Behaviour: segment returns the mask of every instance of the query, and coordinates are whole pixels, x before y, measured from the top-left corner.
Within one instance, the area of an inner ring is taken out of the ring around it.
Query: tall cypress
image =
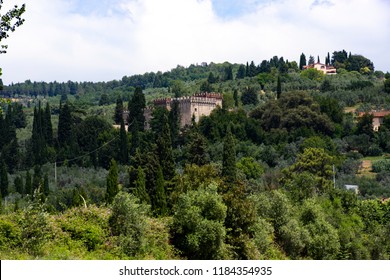
[[[277,99],[281,99],[280,98],[282,92],[282,89],[280,76],[279,74],[277,81]]]
[[[135,187],[133,191],[134,195],[139,198],[141,202],[143,202],[147,204],[149,204],[151,203],[149,195],[146,190],[146,182],[145,173],[142,168],[143,167],[139,166],[136,171],[137,176],[136,179],[135,183]]]
[[[106,180],[107,191],[106,192],[106,199],[107,203],[111,204],[112,203],[114,198],[119,191],[118,182],[118,170],[117,165],[114,159],[112,159],[110,165],[109,171]]]
[[[121,118],[120,123],[120,153],[118,157],[120,163],[124,164],[128,164],[129,158],[129,151],[127,134],[123,118]]]
[[[53,137],[53,131],[51,119],[51,111],[49,103],[46,103],[46,105],[44,115],[44,133],[45,139],[47,144],[51,146],[52,145]]]
[[[146,106],[145,96],[144,95],[141,87],[137,87],[135,90],[134,94],[130,100],[128,104],[128,108],[129,112],[128,119],[129,126],[133,126],[136,122],[139,131],[143,131],[145,123],[144,110]]]
[[[229,124],[226,135],[224,139],[223,148],[222,176],[226,179],[226,181],[230,183],[234,182],[236,179],[236,156],[235,145],[233,135],[231,131],[231,124]]]
[[[157,145],[159,160],[165,180],[172,180],[175,175],[175,164],[174,160],[173,155],[170,133],[167,116],[165,114],[163,123],[162,132],[159,136],[157,140]]]
[[[123,120],[123,101],[121,97],[118,97],[116,101],[116,104],[114,116],[114,120],[115,124],[121,124],[121,120]]]
[[[9,183],[7,169],[6,165],[3,160],[1,163],[0,170],[0,189],[1,195],[4,199],[9,193],[8,188],[9,187]]]
[[[65,146],[70,144],[71,140],[72,132],[72,122],[71,111],[69,106],[66,102],[65,104],[61,106],[60,111],[58,125],[58,141],[61,147]]]
[[[302,53],[300,57],[299,68],[301,70],[303,70],[303,67],[306,66],[306,57],[304,53]]]
[[[176,147],[177,141],[179,136],[180,128],[180,112],[179,103],[176,99],[172,102],[172,106],[168,116],[169,125],[170,129],[172,145],[175,147]]]
[[[158,169],[156,176],[156,189],[155,196],[153,202],[153,207],[154,211],[157,216],[163,216],[167,214],[168,213],[167,202],[166,194],[165,189],[165,185],[162,168],[161,169],[161,165]]]

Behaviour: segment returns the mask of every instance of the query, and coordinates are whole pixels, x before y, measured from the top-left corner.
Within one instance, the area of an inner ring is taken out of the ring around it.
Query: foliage
[[[174,210],[172,229],[173,242],[176,247],[180,250],[182,255],[190,259],[220,259],[224,257],[225,245],[224,241],[226,233],[223,223],[225,219],[227,209],[222,200],[221,196],[217,194],[217,185],[209,185],[208,187],[194,191],[190,191],[180,196],[177,204]]]
[[[139,204],[135,196],[122,192],[120,192],[115,198],[112,205],[112,213],[109,219],[109,223],[112,234],[119,237],[118,240],[121,250],[129,257],[136,256],[145,252],[146,243],[145,232],[147,227],[146,220],[149,211],[149,207],[144,204]]]
[[[115,160],[111,160],[109,171],[107,177],[107,186],[106,199],[107,203],[111,204],[112,203],[114,198],[119,191],[118,182],[118,173],[117,164]]]

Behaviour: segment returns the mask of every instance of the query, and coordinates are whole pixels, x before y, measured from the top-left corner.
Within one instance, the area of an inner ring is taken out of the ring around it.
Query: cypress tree
[[[281,99],[280,98],[282,91],[281,81],[280,76],[278,76],[277,83],[277,99]]]
[[[191,136],[191,139],[188,145],[188,162],[192,164],[195,164],[199,166],[202,166],[209,163],[209,157],[207,153],[207,145],[206,140],[199,132],[195,131]]]
[[[179,102],[176,100],[175,99],[172,103],[172,107],[169,113],[168,118],[171,136],[172,145],[175,147],[176,147],[177,141],[179,136],[180,126],[180,113]]]
[[[139,198],[141,202],[143,202],[147,204],[149,204],[151,203],[150,198],[146,190],[146,182],[145,173],[140,165],[136,171],[137,175],[137,177],[135,183],[134,195]]]
[[[146,106],[145,96],[144,95],[141,87],[137,87],[135,90],[134,94],[128,104],[128,108],[129,112],[128,119],[129,126],[138,127],[139,132],[144,130],[145,119],[144,114],[144,110]],[[134,126],[136,122],[137,126]]]
[[[163,216],[167,214],[168,213],[167,202],[166,194],[165,189],[165,185],[162,168],[159,165],[156,176],[156,191],[154,199],[153,204],[154,211],[157,216]]]
[[[58,141],[61,147],[63,147],[70,144],[72,136],[72,122],[71,111],[69,106],[66,102],[66,104],[61,106],[60,111],[58,125]]]
[[[52,145],[53,137],[53,131],[51,119],[51,111],[49,103],[46,103],[46,105],[44,115],[44,133],[46,142],[48,145]]]
[[[301,70],[303,70],[303,67],[306,66],[306,57],[304,53],[302,53],[300,57],[299,68]]]
[[[236,88],[233,93],[234,103],[235,101],[235,107],[237,108],[239,106],[238,91]]]
[[[127,135],[123,118],[121,118],[120,123],[120,153],[118,158],[119,158],[120,163],[124,164],[128,164],[129,158],[129,154],[128,139]]]
[[[175,175],[175,163],[173,158],[173,154],[170,133],[167,116],[165,114],[164,118],[162,132],[159,136],[157,140],[157,145],[159,161],[162,168],[163,176],[164,174],[164,179],[168,181],[172,179]]]
[[[121,97],[118,97],[116,101],[116,104],[114,116],[114,120],[115,124],[121,124],[121,120],[123,120],[123,109],[124,109],[123,105],[123,101]]]
[[[245,66],[241,64],[238,69],[236,76],[236,79],[241,79],[245,78],[246,73]]]
[[[26,172],[25,186],[24,190],[26,195],[32,195],[32,183],[31,176],[29,171]]]
[[[226,135],[224,139],[223,148],[222,176],[226,179],[226,181],[230,183],[234,182],[236,179],[236,156],[234,140],[233,135],[231,131],[231,124],[229,124]]]
[[[119,191],[118,182],[118,170],[117,165],[114,159],[112,159],[110,165],[109,171],[106,180],[107,190],[106,195],[106,199],[107,203],[111,204],[112,203],[114,198]]]
[[[317,59],[317,63],[320,63],[320,59],[318,55]]]
[[[0,189],[1,197],[5,198],[9,193],[8,190],[9,183],[7,169],[6,165],[3,160],[1,163],[0,172]]]

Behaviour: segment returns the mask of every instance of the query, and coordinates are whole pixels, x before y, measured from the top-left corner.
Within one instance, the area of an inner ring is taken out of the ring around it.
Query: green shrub
[[[390,160],[388,159],[384,159],[386,160],[381,160],[374,162],[373,161],[372,168],[375,173],[379,173],[383,171],[385,171],[390,172]]]

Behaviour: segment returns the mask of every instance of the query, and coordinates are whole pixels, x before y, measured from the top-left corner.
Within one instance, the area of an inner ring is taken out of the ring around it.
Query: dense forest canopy
[[[3,104],[0,116],[0,184],[1,189],[0,258],[91,259],[390,259],[390,115],[384,116],[378,131],[374,130],[372,111],[390,111],[390,74],[375,70],[374,65],[368,58],[342,50],[326,54],[323,64],[337,68],[337,75],[326,75],[320,71],[306,66],[315,62],[314,57],[301,54],[299,63],[276,56],[257,64],[253,61],[244,64],[214,63],[176,67],[170,71],[124,77],[120,80],[107,82],[25,82],[4,86],[1,96],[10,100],[10,104]],[[152,106],[150,129],[145,129],[144,109],[152,105],[155,98],[188,96],[201,92],[217,92],[223,94],[223,106],[181,128],[179,105],[174,102],[170,110]],[[126,120],[122,117],[125,110],[129,111]]]

